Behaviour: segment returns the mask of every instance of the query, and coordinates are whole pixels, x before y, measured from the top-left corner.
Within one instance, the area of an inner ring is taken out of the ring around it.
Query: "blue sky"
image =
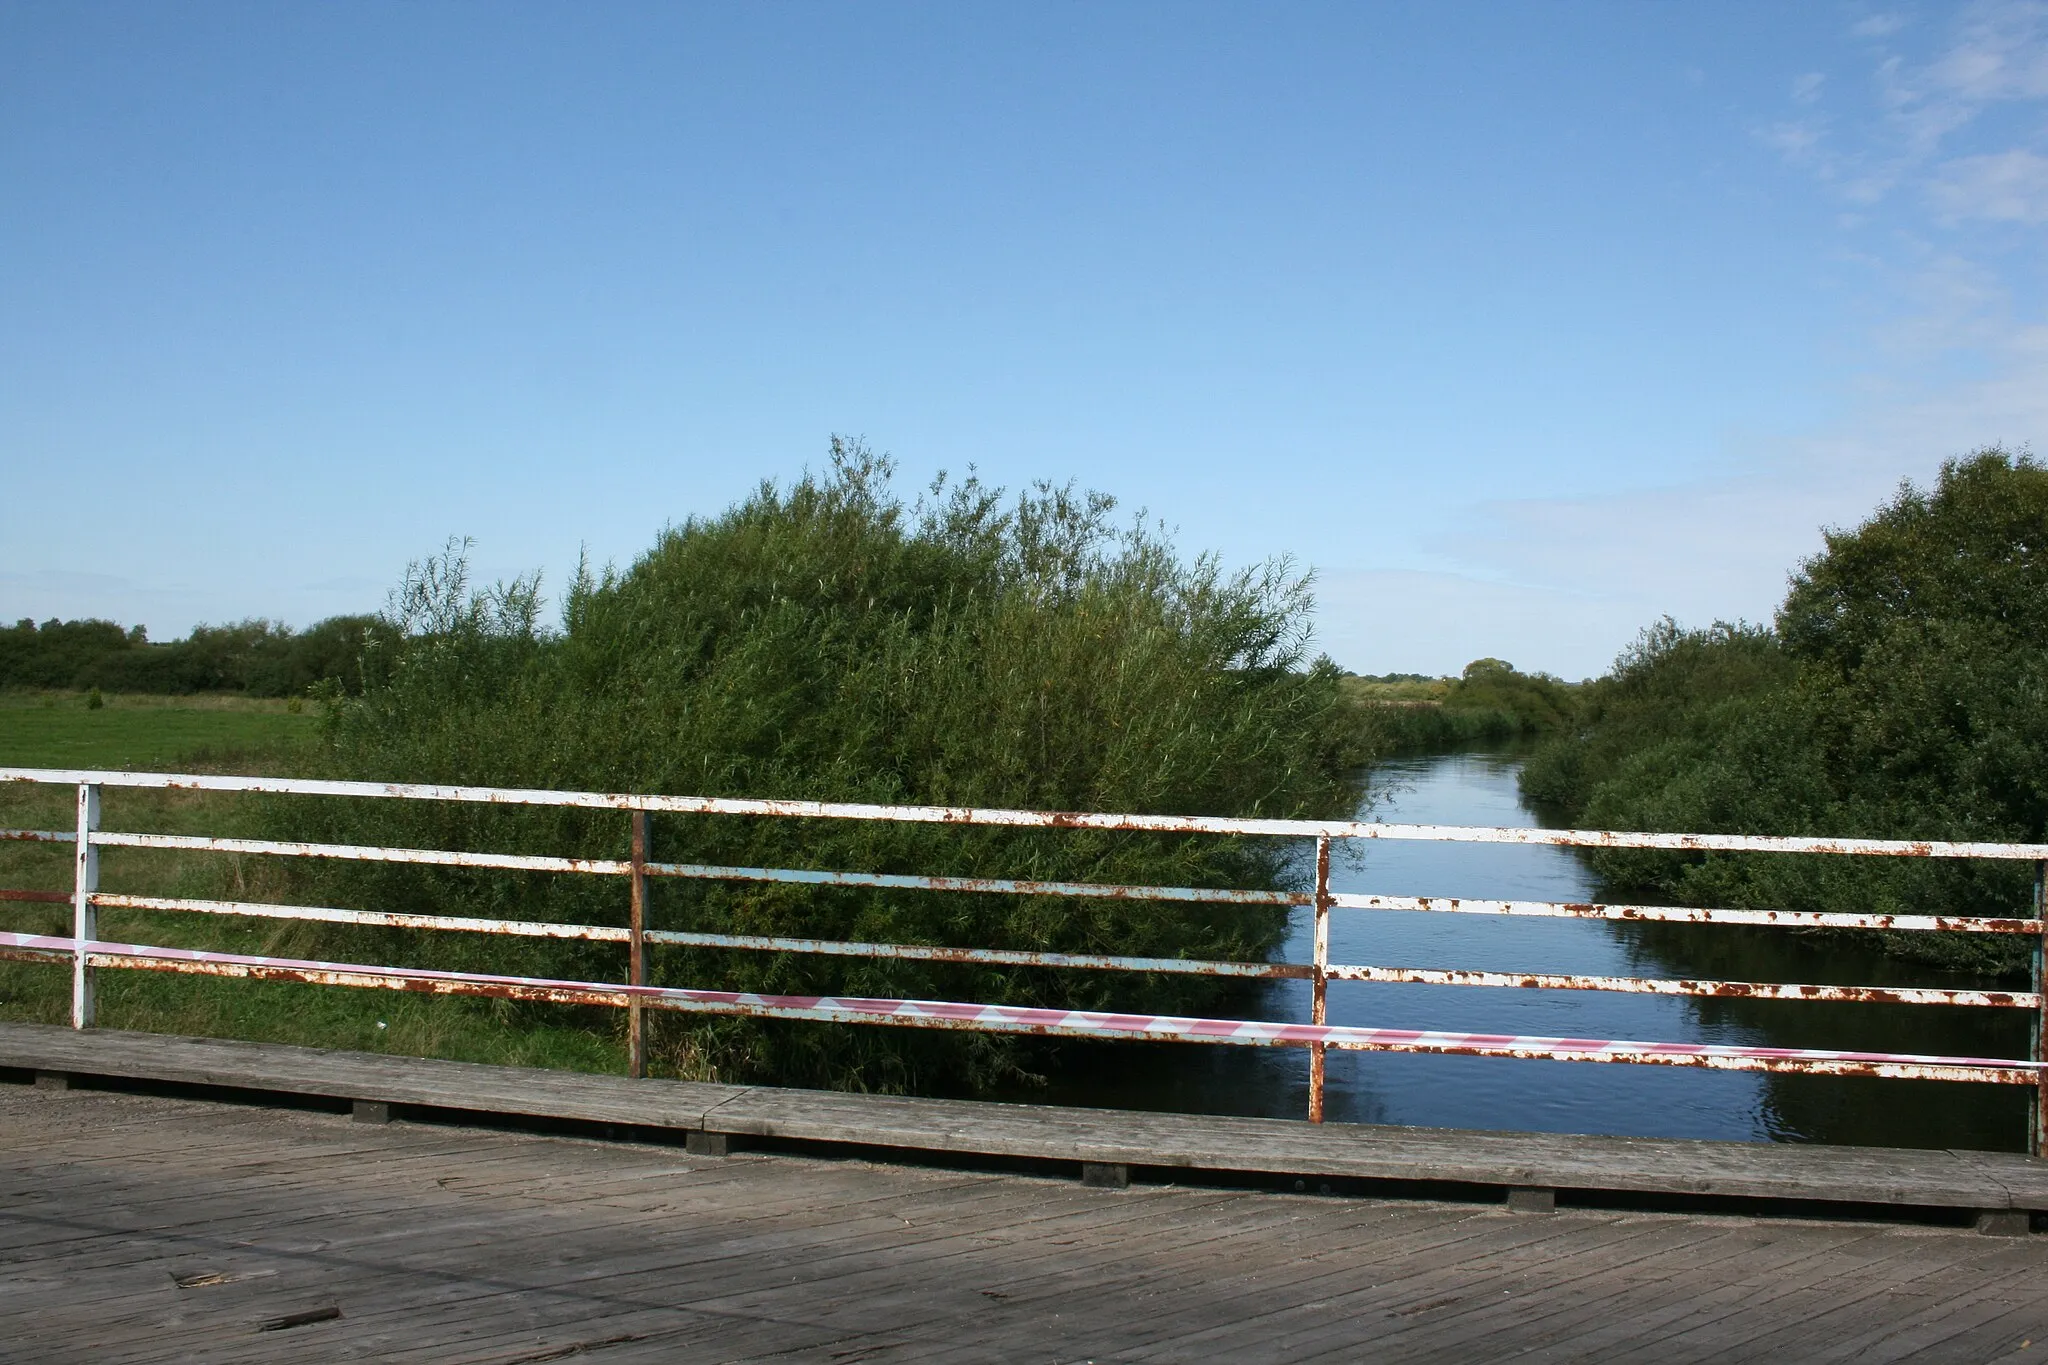
[[[817,464],[833,432],[896,455],[907,489],[944,467],[1005,483],[1077,479],[1237,565],[1285,554],[1319,575],[1321,645],[1355,671],[1449,671],[1484,653],[1574,677],[1598,672],[1649,619],[1765,618],[1822,525],[1857,522],[1900,480],[1985,443],[2048,445],[2048,4],[1176,4],[1143,5],[0,5],[0,618],[105,615],[169,638],[197,622],[267,616],[295,623],[378,605],[407,562],[462,533],[487,576],[633,558],[661,528]]]

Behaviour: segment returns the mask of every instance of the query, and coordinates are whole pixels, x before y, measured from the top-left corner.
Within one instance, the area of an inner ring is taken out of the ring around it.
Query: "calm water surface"
[[[2014,1087],[1766,1075],[1677,1067],[1348,1052],[1329,1054],[1329,1113],[1335,1120],[1470,1128],[2017,1150],[2024,1139],[2025,1096]],[[2027,1022],[2020,1011],[1698,999],[1571,991],[1447,987],[1393,983],[1332,983],[1329,1018],[1337,1024],[1557,1036],[1818,1047],[2024,1057]],[[1339,910],[1332,917],[1332,961],[1359,964],[1538,972],[1876,984],[2007,985],[1895,962],[1839,944],[1810,944],[1782,930]],[[1041,1101],[1296,1117],[1306,1112],[1306,1053],[1300,1049],[1125,1044],[1081,1046]],[[1389,894],[1574,901],[1599,899],[1599,887],[1577,855],[1559,848],[1365,842],[1332,868],[1335,890]],[[1544,823],[1519,799],[1513,755],[1462,753],[1398,761],[1376,768],[1363,798],[1362,817],[1390,822],[1528,826]],[[1242,1002],[1244,1017],[1307,1019],[1307,983],[1264,985]],[[1310,960],[1309,911],[1296,912],[1281,960]]]

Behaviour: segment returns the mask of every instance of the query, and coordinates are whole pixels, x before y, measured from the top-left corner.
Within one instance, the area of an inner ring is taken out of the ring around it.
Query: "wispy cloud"
[[[1886,13],[1869,16],[1852,25],[1850,31],[1852,36],[1868,40],[1889,37],[1904,28],[1906,22],[1901,15]]]
[[[1729,449],[1719,472],[1668,488],[1474,504],[1460,513],[1455,555],[1438,575],[1351,577],[1330,586],[1342,597],[1372,599],[1381,616],[1438,612],[1485,629],[1450,631],[1432,668],[1458,667],[1457,651],[1509,653],[1519,663],[1575,676],[1600,670],[1641,625],[1666,612],[1694,625],[1724,618],[1769,619],[1799,561],[1822,548],[1822,527],[1857,524],[1905,478],[1925,483],[1943,460],[1993,443],[2015,449],[2048,442],[2048,316],[2025,281],[2048,266],[2041,234],[2013,232],[2048,220],[2048,0],[1993,0],[1966,8],[1937,30],[1877,14],[1854,26],[1866,73],[1855,86],[1841,73],[1797,77],[1754,136],[1842,208],[1838,261],[1860,273],[1868,316],[1843,379],[1841,416],[1805,432],[1760,433]]]
[[[1790,164],[1803,167],[1819,165],[1826,132],[1825,123],[1816,119],[1777,121],[1759,129],[1757,134],[1760,140],[1777,152]]]
[[[1686,485],[1605,495],[1496,501],[1468,508],[1460,523],[1458,571],[1432,576],[1339,576],[1338,601],[1371,594],[1381,621],[1439,609],[1464,623],[1444,636],[1445,655],[1427,666],[1448,669],[1463,663],[1448,656],[1493,637],[1516,663],[1574,676],[1600,671],[1640,626],[1666,613],[1692,625],[1725,619],[1769,620],[1800,560],[1822,549],[1822,528],[1859,523],[1905,479],[1928,482],[1941,460],[1992,444],[2020,450],[2048,430],[2048,323],[2010,326],[1998,334],[1986,375],[1967,383],[1918,390],[1888,376],[1871,376],[1862,410],[1833,428],[1758,443],[1736,469]],[[1371,638],[1329,640],[1333,653],[1344,644],[1372,662]],[[1412,666],[1391,662],[1362,672]],[[1957,289],[1975,287],[1958,276]]]
[[[1755,134],[1789,163],[1811,171],[1858,203],[1868,204],[1901,187],[1929,188],[1970,174],[1968,163],[1988,154],[1952,152],[1952,143],[1993,106],[2048,98],[2048,0],[1980,0],[1962,11],[1929,51],[1911,54],[1892,50],[1889,42],[1908,28],[1897,15],[1873,15],[1851,26],[1850,34],[1878,48],[1869,91],[1880,117],[1844,136],[1827,136],[1838,128],[1804,112],[1759,124]],[[1821,101],[1826,83],[1825,73],[1810,72],[1793,79],[1786,97],[1794,112],[1810,110]]]
[[[2048,4],[2035,0],[1999,0],[1970,7],[1958,24],[1955,41],[1926,69],[1926,82],[1934,98],[1947,97],[1979,105],[2002,100],[2048,98]]]
[[[1928,195],[1941,218],[1949,224],[1969,219],[2030,224],[2048,222],[2048,157],[2023,147],[1999,152],[1960,157],[1941,164],[1928,186]]]

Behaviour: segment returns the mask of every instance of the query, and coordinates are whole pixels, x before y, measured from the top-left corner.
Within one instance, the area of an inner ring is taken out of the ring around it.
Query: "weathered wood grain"
[[[0,1023],[0,1066],[76,1076],[160,1080],[418,1108],[566,1119],[746,1139],[762,1139],[1141,1168],[1156,1175],[1182,1170],[1318,1179],[1341,1178],[1598,1192],[1810,1200],[1951,1209],[2048,1211],[2048,1162],[2016,1154],[1459,1131],[986,1103],[620,1078],[229,1041]]]
[[[368,1359],[496,1365],[587,1357],[604,1365],[641,1361],[1412,1361],[1495,1358],[1654,1360],[1989,1360],[2048,1337],[2048,1238],[1989,1239],[1960,1228],[1564,1210],[1538,1219],[1483,1205],[1146,1186],[1091,1191],[1072,1181],[785,1156],[689,1159],[674,1148],[401,1123],[365,1129],[344,1114],[0,1085],[0,1360],[146,1362]],[[263,1324],[333,1309],[340,1315],[270,1332]]]

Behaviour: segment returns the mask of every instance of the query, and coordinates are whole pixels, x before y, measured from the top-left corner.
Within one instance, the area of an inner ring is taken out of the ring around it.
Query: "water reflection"
[[[1368,1053],[1332,1053],[1328,1102],[1332,1119],[1369,1123],[1660,1136],[2012,1150],[2023,1142],[2026,1094],[2012,1087],[1715,1072],[1690,1068]],[[2024,1057],[2027,1019],[2020,1011],[1672,997],[1349,982],[1331,985],[1330,1020],[1339,1024],[1522,1034]],[[1774,929],[1339,910],[1332,919],[1332,961],[1359,964],[1619,975],[1712,976],[1739,980],[2012,985],[1951,976]],[[1294,1049],[1085,1044],[1070,1051],[1059,1082],[1040,1101],[1298,1117],[1306,1108],[1306,1054]],[[1577,855],[1555,847],[1362,842],[1332,868],[1336,890],[1388,894],[1555,900],[1596,900],[1600,890]],[[1467,753],[1416,758],[1379,767],[1365,796],[1366,817],[1396,822],[1492,825],[1542,824],[1519,798],[1513,755]],[[1263,986],[1245,1011],[1266,1018],[1308,1018],[1306,982]],[[1310,953],[1308,912],[1301,911],[1279,956],[1305,962]]]

